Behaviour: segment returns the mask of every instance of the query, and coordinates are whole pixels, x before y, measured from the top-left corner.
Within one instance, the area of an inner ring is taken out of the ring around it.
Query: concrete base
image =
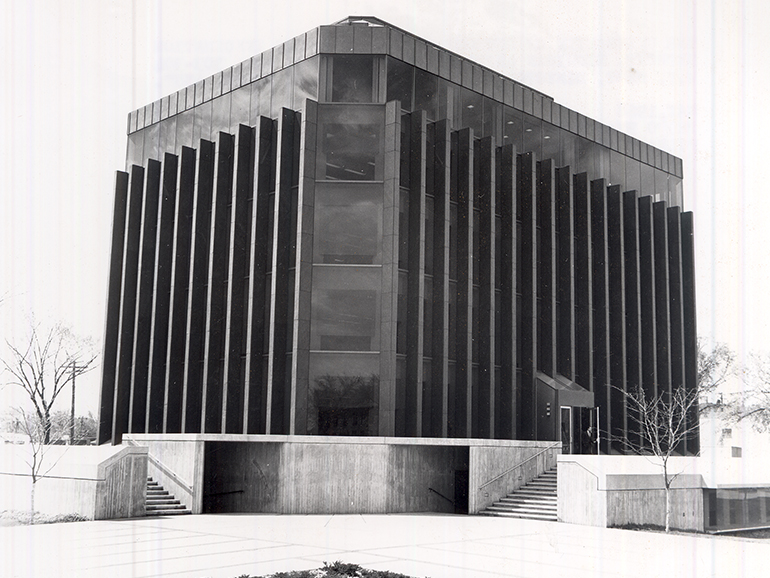
[[[553,466],[561,447],[559,443],[495,440],[417,438],[191,434],[125,434],[123,442],[149,448],[149,475],[160,482],[195,513],[217,513],[226,512],[304,514],[397,513],[418,512],[475,513]]]
[[[560,521],[578,524],[606,527],[651,526],[665,527],[665,490],[661,466],[652,458],[633,456],[609,456],[566,455],[558,457],[558,517]],[[671,525],[672,529],[704,532],[704,479],[698,472],[698,457],[674,457],[669,462],[669,474],[678,474],[672,485],[672,506]]]
[[[87,519],[97,520],[145,516],[145,495],[147,472],[147,448],[73,446],[49,446],[44,449],[38,480],[35,485],[35,511],[48,515],[67,514],[77,514]],[[31,445],[10,445],[0,446],[0,510],[29,511],[31,504],[32,477],[30,470]]]

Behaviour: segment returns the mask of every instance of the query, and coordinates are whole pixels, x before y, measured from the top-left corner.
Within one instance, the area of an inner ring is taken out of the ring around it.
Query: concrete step
[[[555,507],[558,502],[558,499],[548,499],[536,498],[521,496],[517,496],[507,496],[500,499],[499,502],[505,504],[540,504]]]
[[[144,507],[148,511],[166,510],[186,510],[187,506],[178,503],[176,504],[148,504]]]
[[[545,506],[538,504],[505,504],[498,502],[496,502],[486,508],[498,512],[551,512],[556,513],[556,506]]]
[[[170,516],[187,515],[191,514],[191,511],[187,509],[182,510],[176,509],[178,510],[149,510],[145,513],[147,517],[160,516]]]
[[[147,505],[176,505],[180,504],[180,501],[171,497],[167,498],[159,499],[147,499],[146,502]]]
[[[541,475],[522,487],[496,502],[480,513],[484,515],[551,521],[557,521],[557,473],[554,469]]]
[[[176,499],[174,495],[164,489],[162,485],[148,477],[145,502],[145,516],[157,516],[180,515],[191,514],[191,512],[186,506]]]
[[[535,506],[512,506],[508,504],[493,504],[487,507],[488,510],[492,510],[494,512],[522,512],[535,514],[542,513],[556,513],[556,508],[547,508],[549,507],[542,508]]]
[[[533,489],[528,487],[523,487],[508,494],[509,497],[514,496],[526,496],[536,498],[545,498],[543,499],[551,498],[555,499],[557,496],[556,490],[545,490],[537,488]]]
[[[558,521],[556,516],[536,514],[501,512],[485,510],[479,513],[482,515],[502,517],[524,519],[547,521]]]
[[[552,491],[547,491],[539,489],[533,489],[526,487],[512,493],[515,495],[523,496],[542,497],[546,498],[549,497],[556,497],[556,492]]]

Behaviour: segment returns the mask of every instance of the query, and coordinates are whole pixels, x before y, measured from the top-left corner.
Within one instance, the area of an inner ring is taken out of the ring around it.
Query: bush
[[[403,574],[386,571],[374,570],[363,568],[359,564],[345,563],[340,561],[336,561],[330,564],[324,561],[324,566],[318,569],[275,573],[268,576],[254,577],[244,574],[236,578],[412,578]]]

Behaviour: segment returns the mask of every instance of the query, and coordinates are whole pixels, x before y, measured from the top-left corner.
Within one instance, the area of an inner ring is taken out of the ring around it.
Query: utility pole
[[[73,446],[75,439],[75,382],[77,371],[86,369],[87,366],[78,366],[73,359],[72,366],[72,375],[71,377],[72,381],[71,404],[70,429],[70,439],[69,444]]]

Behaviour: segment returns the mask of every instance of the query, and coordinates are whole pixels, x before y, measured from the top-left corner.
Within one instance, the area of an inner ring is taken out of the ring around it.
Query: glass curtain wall
[[[313,250],[313,276],[311,301],[310,364],[307,430],[309,434],[330,435],[378,435],[380,305],[381,289],[383,230],[383,145],[384,111],[382,106],[348,106],[341,107],[330,105],[319,107],[318,125]],[[355,84],[348,75],[345,79],[346,90]],[[357,69],[351,72],[368,73]],[[366,91],[358,85],[356,90]]]
[[[498,145],[511,142],[516,144],[519,152],[534,152],[538,160],[552,158],[557,167],[570,166],[574,174],[587,172],[590,180],[602,177],[610,178],[610,184],[619,184],[623,190],[636,190],[645,195],[655,196],[656,200],[667,200],[670,205],[682,205],[682,180],[661,170],[609,148],[593,140],[593,121],[584,131],[589,139],[564,128],[564,123],[556,119],[549,122],[525,113],[394,58],[386,57],[387,73],[386,101],[400,100],[403,111],[425,110],[429,122],[446,118],[451,120],[453,129],[472,127],[475,138],[494,136]],[[645,174],[652,174],[651,178],[645,179]]]

